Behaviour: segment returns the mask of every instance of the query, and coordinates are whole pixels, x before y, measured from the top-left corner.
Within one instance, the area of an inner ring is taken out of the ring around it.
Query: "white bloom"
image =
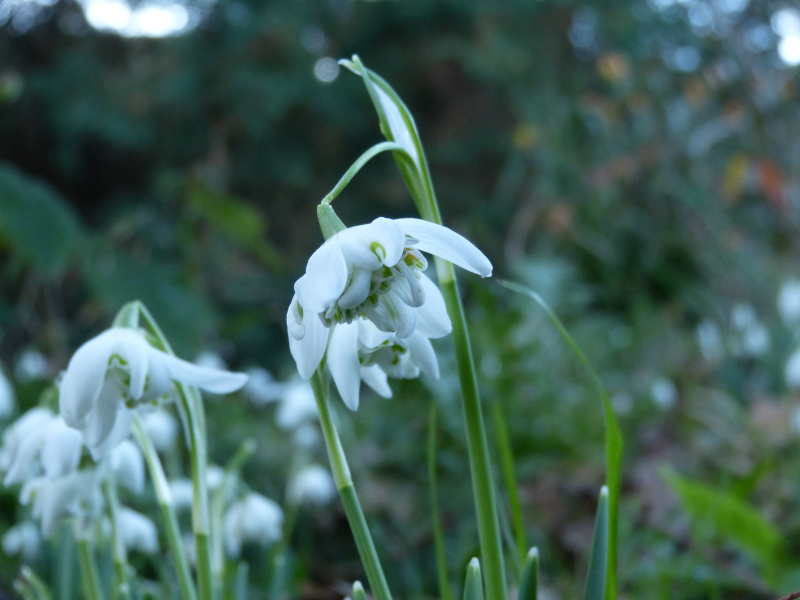
[[[797,325],[800,320],[800,280],[794,279],[790,279],[784,283],[779,293],[777,301],[778,312],[786,325],[789,326]]]
[[[45,408],[34,408],[27,412],[10,427],[4,435],[2,459],[0,465],[6,472],[3,484],[8,487],[44,473],[48,479],[55,479],[76,470],[80,461],[82,447],[81,436],[79,432],[67,426],[63,419]]]
[[[258,367],[253,367],[247,370],[248,380],[243,391],[254,406],[262,406],[279,399],[282,395],[283,391],[283,385],[275,381],[271,373],[265,369]]]
[[[139,551],[148,554],[155,554],[159,550],[157,529],[153,522],[147,517],[127,507],[121,507],[118,516],[118,525],[122,540],[126,548],[130,551]]]
[[[209,491],[213,491],[219,488],[220,485],[224,482],[225,476],[225,470],[221,467],[217,465],[208,465],[206,473],[206,484]]]
[[[331,474],[327,469],[319,465],[310,465],[301,470],[293,479],[287,493],[289,500],[295,503],[307,502],[319,505],[329,503],[337,494],[335,483]]]
[[[372,322],[362,319],[354,323],[338,325],[332,332],[328,352],[328,367],[342,399],[351,410],[358,409],[360,384],[362,380],[380,395],[387,398],[392,396],[386,375],[396,378],[416,378],[421,371],[433,379],[439,379],[438,363],[430,340],[416,331],[406,338],[400,338],[395,334],[382,332]]]
[[[652,384],[650,392],[653,402],[660,408],[665,410],[673,407],[677,400],[678,395],[677,390],[674,384],[671,380],[664,378],[658,378]]]
[[[49,367],[48,362],[45,356],[36,350],[28,349],[23,351],[16,364],[15,371],[16,378],[19,382],[24,383],[34,380],[47,378]]]
[[[708,320],[703,320],[697,327],[696,332],[697,340],[701,353],[706,360],[710,362],[715,362],[722,358],[724,347],[720,330],[715,322]]]
[[[120,485],[125,487],[134,493],[139,494],[143,492],[145,477],[143,456],[138,446],[128,438],[116,446],[111,452],[109,458],[109,463],[114,475],[116,482]]]
[[[325,353],[332,326],[331,347],[338,332],[335,325],[348,324],[367,319],[381,332],[393,334],[395,340],[406,340],[416,333],[419,339],[439,338],[449,334],[452,328],[441,292],[423,272],[428,266],[422,251],[436,255],[483,277],[491,276],[492,264],[473,244],[446,227],[418,219],[396,219],[377,218],[372,223],[346,229],[330,237],[309,259],[305,275],[295,283],[295,293],[287,313],[290,348],[301,376],[306,379],[312,376]],[[375,384],[383,389],[382,376],[373,369]],[[333,347],[328,354],[329,363],[337,360]],[[341,359],[352,364],[352,355]]]
[[[0,420],[8,418],[14,412],[15,404],[15,397],[13,388],[11,384],[8,380],[2,368],[0,368]]]
[[[194,363],[201,367],[222,370],[227,370],[228,366],[222,357],[218,353],[209,351],[202,351],[195,359]]]
[[[141,417],[142,423],[153,444],[158,451],[164,453],[171,451],[174,447],[178,431],[178,422],[168,411],[160,407],[156,407],[153,411],[141,411]]]
[[[797,349],[789,358],[785,367],[785,380],[788,387],[796,390],[800,389],[800,349]]]
[[[7,531],[2,540],[2,547],[5,554],[9,556],[19,556],[26,562],[31,562],[38,557],[41,547],[41,535],[39,530],[33,522],[26,521],[16,525]]]
[[[229,393],[243,386],[247,379],[247,375],[201,367],[174,357],[151,346],[140,331],[126,328],[111,328],[82,345],[71,359],[60,385],[60,409],[65,421],[71,426],[81,430],[86,444],[96,459],[100,458],[131,432],[132,413],[129,404],[134,406],[138,403],[154,401],[172,391],[174,381],[182,382],[216,394]]]
[[[755,357],[763,355],[770,348],[770,337],[767,328],[761,323],[753,306],[748,304],[740,303],[733,307],[731,315],[732,324],[739,334],[739,338],[734,344],[734,350],[738,356]]]
[[[56,526],[61,518],[67,515],[75,515],[95,512],[102,502],[99,481],[96,471],[92,470],[76,471],[56,479],[40,478],[30,481],[24,486],[20,496],[20,502],[25,505],[33,501],[32,516],[36,519],[41,519],[42,534],[48,538],[54,531]]]
[[[297,427],[294,431],[292,437],[294,444],[303,448],[313,448],[321,441],[321,435],[319,429],[310,423],[306,422]]]
[[[266,546],[280,539],[282,534],[283,513],[280,507],[274,502],[259,494],[250,493],[241,500],[234,503],[227,511],[224,521],[224,531],[225,545],[228,555],[234,558],[240,555],[242,545],[246,542],[253,542]]]
[[[186,478],[182,478],[169,481],[169,487],[172,500],[172,506],[177,510],[190,508],[192,506],[193,498],[193,484],[191,480]]]
[[[310,420],[316,420],[318,412],[315,398],[310,385],[307,381],[296,379],[286,384],[279,404],[277,408],[275,417],[277,426],[283,430],[291,430]]]

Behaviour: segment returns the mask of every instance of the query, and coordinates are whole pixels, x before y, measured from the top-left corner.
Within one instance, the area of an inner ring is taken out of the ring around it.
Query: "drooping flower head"
[[[195,365],[166,353],[150,345],[141,331],[128,328],[114,327],[91,339],[78,349],[70,361],[60,385],[60,411],[67,424],[82,431],[85,443],[96,460],[105,455],[130,434],[133,415],[131,411],[139,403],[154,402],[173,391],[173,381],[182,382],[212,393],[223,394],[238,390],[248,380],[246,375]]]
[[[360,337],[356,331],[337,333],[335,326],[350,325],[366,319],[379,331],[389,335],[379,343],[391,341],[387,348],[394,348],[410,341],[443,337],[452,329],[441,292],[424,273],[428,264],[423,252],[431,253],[483,277],[491,276],[492,264],[474,245],[448,228],[424,220],[409,218],[395,220],[379,217],[369,224],[348,228],[331,236],[309,259],[306,272],[295,284],[295,293],[287,314],[290,348],[302,377],[309,379],[321,361],[328,344],[330,329],[334,327],[328,359],[335,362],[334,350],[345,343],[334,342],[334,337],[347,336],[347,347],[356,347],[351,341]],[[368,366],[375,364],[385,373],[395,376],[391,369],[397,354],[388,363],[379,361],[387,352],[382,351]],[[354,410],[358,404],[357,396],[346,403]],[[351,365],[354,351],[346,358]]]

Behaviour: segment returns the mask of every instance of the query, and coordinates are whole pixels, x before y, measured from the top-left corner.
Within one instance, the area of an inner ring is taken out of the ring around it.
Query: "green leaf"
[[[770,570],[780,561],[782,540],[779,530],[758,512],[744,501],[730,492],[696,481],[682,477],[673,472],[663,470],[660,474],[662,478],[677,494],[683,507],[695,523],[697,528],[707,527],[722,538],[728,540],[753,557],[766,569]]]
[[[464,590],[464,600],[484,600],[483,588],[480,565],[478,560],[475,556],[471,560],[468,566]]]
[[[595,524],[584,598],[586,600],[602,600],[606,597],[607,589],[609,553],[609,489],[604,485],[601,490]]]
[[[518,600],[537,600],[538,596],[539,562],[538,548],[534,547],[528,551],[525,561],[523,565],[518,594]]]
[[[599,377],[578,345],[574,340],[558,317],[550,308],[540,295],[526,287],[514,282],[498,280],[499,284],[510,290],[528,297],[535,301],[545,312],[557,330],[573,351],[587,372],[598,395],[602,401],[605,421],[606,478],[608,493],[609,515],[609,545],[608,550],[606,600],[616,600],[617,580],[618,512],[623,442],[622,434],[613,411],[611,403]]]
[[[366,594],[362,584],[360,581],[356,581],[353,585],[352,594],[352,600],[367,600]]]
[[[9,164],[0,163],[0,246],[8,245],[13,254],[24,266],[33,268],[40,276],[49,279],[56,279],[64,272],[82,237],[78,219],[66,201],[53,189],[44,183],[25,174]]]

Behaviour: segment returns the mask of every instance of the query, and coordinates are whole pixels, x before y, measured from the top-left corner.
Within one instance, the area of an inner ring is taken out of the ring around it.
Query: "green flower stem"
[[[432,401],[429,413],[429,425],[428,446],[427,450],[431,513],[437,565],[437,571],[440,596],[441,600],[451,600],[452,596],[449,583],[444,542],[437,489],[436,458],[436,405]]]
[[[78,550],[80,568],[85,600],[102,600],[103,596],[100,585],[97,568],[88,537],[82,530],[81,524],[76,520],[74,526],[74,533]]]
[[[476,505],[481,552],[481,560],[486,588],[487,600],[507,600],[507,593],[504,562],[489,454],[472,353],[465,318],[454,275],[452,265],[437,258],[437,269],[440,273],[440,283],[445,301],[453,326],[452,332],[463,399],[463,404],[474,496]]]
[[[172,502],[171,491],[158,455],[153,444],[142,425],[137,414],[134,418],[133,428],[134,434],[142,449],[154,487],[166,530],[168,545],[174,561],[178,580],[183,600],[198,600],[189,565],[184,549],[176,514]]]
[[[128,565],[126,549],[119,530],[119,502],[115,483],[110,477],[103,481],[102,488],[108,509],[111,529],[111,540],[114,569],[114,580],[112,590],[112,599],[119,599],[126,600],[130,598],[130,588],[128,580]]]
[[[210,515],[206,477],[207,459],[205,416],[201,396],[195,388],[182,384],[176,384],[190,440],[190,457],[193,487],[192,521],[196,547],[199,596],[201,600],[213,600],[214,596],[210,536]],[[165,352],[174,356],[174,352],[157,323],[143,304],[136,302],[139,312],[155,337],[158,347]]]
[[[521,562],[525,560],[527,552],[524,527],[513,458],[505,418],[501,404],[496,399],[492,404],[494,418],[501,457],[505,483],[508,492],[512,523],[515,541]]]
[[[360,170],[373,158],[380,153],[388,151],[400,152],[407,156],[406,150],[401,145],[390,141],[377,144],[369,149],[360,156],[347,171],[329,194],[326,195],[321,202],[322,205],[329,205],[344,189]]]
[[[352,481],[350,472],[328,403],[327,384],[321,366],[312,378],[311,383],[314,392],[324,437],[330,458],[333,476],[343,504],[359,553],[376,600],[391,600],[391,594]]]
[[[471,470],[478,522],[481,551],[481,564],[486,584],[487,600],[507,600],[505,570],[490,461],[473,360],[462,304],[457,290],[454,270],[450,263],[435,256],[437,272],[448,312],[453,324],[453,337],[462,392]],[[418,160],[411,160],[407,153],[394,153],[400,171],[422,218],[440,225],[442,222],[425,154],[412,116],[400,98],[387,82],[364,66],[358,57],[354,56],[352,62],[344,60],[343,65],[361,75],[381,121],[381,130],[390,141],[396,141],[375,88],[379,88],[396,107],[414,146]]]

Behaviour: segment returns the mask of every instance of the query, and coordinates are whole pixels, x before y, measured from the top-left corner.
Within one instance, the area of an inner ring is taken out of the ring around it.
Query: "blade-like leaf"
[[[464,600],[483,600],[484,598],[480,565],[477,558],[472,558],[468,566],[464,591]]]
[[[360,581],[356,581],[353,585],[352,594],[352,600],[368,600],[363,586]]]
[[[518,595],[518,600],[537,600],[538,596],[539,560],[538,548],[534,547],[529,550],[522,569]]]
[[[566,329],[561,321],[539,294],[526,287],[514,282],[498,280],[499,284],[510,290],[528,297],[535,301],[545,312],[555,327],[573,351],[590,376],[594,387],[603,404],[605,425],[606,476],[609,508],[608,535],[609,539],[607,584],[605,599],[616,600],[616,584],[617,558],[618,512],[623,438],[609,399],[597,374],[581,349]]]
[[[595,524],[584,598],[586,600],[603,600],[606,594],[609,552],[609,489],[605,485],[601,490]]]

